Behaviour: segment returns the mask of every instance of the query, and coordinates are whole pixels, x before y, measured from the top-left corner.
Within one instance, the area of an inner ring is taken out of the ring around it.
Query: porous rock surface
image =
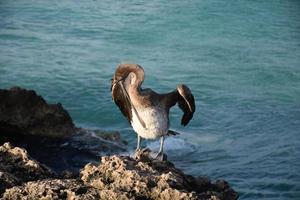
[[[237,199],[238,195],[225,181],[219,181],[215,184],[212,184],[206,177],[195,177],[186,175],[180,170],[174,167],[173,163],[166,161],[160,161],[150,158],[150,151],[142,152],[134,158],[126,156],[108,156],[102,157],[100,164],[87,164],[81,172],[81,179],[84,183],[86,185],[96,188],[100,190],[100,197],[104,199],[183,199]]]
[[[10,143],[6,143],[0,147],[0,194],[7,188],[24,183],[25,182],[35,180],[39,180],[52,177],[57,177],[56,173],[46,166],[36,161],[30,157],[25,149],[17,147],[13,147]]]
[[[83,185],[81,181],[74,179],[49,179],[47,180],[42,180],[31,182],[27,182],[26,184],[8,189],[3,195],[2,200],[21,200],[25,199],[40,200],[62,200],[66,199],[71,200],[93,200],[100,199],[99,192],[97,189]]]
[[[4,192],[1,199],[6,200],[37,199],[51,200],[54,199],[68,199],[79,200],[100,199],[115,200],[122,199],[126,200],[145,199],[183,199],[195,199],[216,200],[220,199],[231,200],[239,198],[237,194],[225,181],[218,181],[212,184],[206,177],[195,177],[186,175],[180,170],[174,167],[171,162],[154,160],[149,155],[149,151],[142,152],[134,158],[127,156],[105,156],[101,158],[100,164],[87,164],[81,171],[79,177],[72,177],[54,174],[51,170],[30,158],[24,149],[16,147],[12,147],[7,143],[0,147],[2,161],[4,156],[14,158],[9,161],[1,162],[1,173],[5,175],[1,177],[2,184],[4,176],[5,187],[0,192]],[[23,169],[23,175],[21,170],[14,171],[14,169]],[[14,156],[18,155],[19,159]]]

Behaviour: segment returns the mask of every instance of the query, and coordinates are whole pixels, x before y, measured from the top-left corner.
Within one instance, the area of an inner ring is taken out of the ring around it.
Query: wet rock
[[[69,138],[68,140],[58,140],[48,139],[36,137],[27,137],[27,139],[18,141],[14,140],[8,140],[15,146],[20,146],[26,149],[27,151],[33,158],[41,163],[45,164],[58,173],[61,173],[66,170],[70,171],[71,173],[78,174],[80,169],[90,162],[97,162],[101,156],[106,155],[110,155],[120,153],[126,150],[125,146],[121,144],[115,143],[112,141],[107,141],[102,139],[92,138],[89,140],[93,140],[94,145],[89,146],[88,140],[84,140],[80,141],[80,139],[91,137],[89,136],[76,136],[76,139]]]
[[[89,162],[96,162],[99,156],[108,155],[124,152],[126,149],[118,131],[110,132],[95,130],[88,130],[75,127],[67,111],[63,108],[61,104],[52,105],[47,103],[42,97],[37,95],[34,91],[15,87],[8,90],[0,90],[0,144],[8,142],[16,146],[25,148],[33,158],[47,165],[59,173],[65,170],[69,170],[73,173],[78,173],[79,169]]]
[[[10,188],[16,185],[19,185],[20,184],[20,180],[15,177],[15,176],[11,174],[6,172],[0,171],[0,195],[6,190],[4,189]]]
[[[119,132],[115,131],[111,132],[96,130],[79,129],[73,136],[68,139],[66,145],[67,143],[70,145],[82,151],[89,151],[98,156],[100,156],[110,154],[115,154],[126,150],[126,146],[120,138],[121,138]]]
[[[93,130],[94,133],[102,138],[102,139],[110,141],[116,142],[120,144],[127,144],[127,142],[121,139],[120,133],[117,131],[107,131],[97,130]]]
[[[36,135],[43,136],[60,138],[69,136],[73,134],[76,129],[68,112],[64,109],[60,103],[56,104],[48,104],[42,97],[37,95],[34,90],[30,90],[22,89],[18,87],[14,87],[8,90],[4,89],[0,89],[0,134],[3,133],[9,134],[13,136],[17,135]]]
[[[70,137],[62,139],[60,138],[52,138],[37,136],[30,135],[26,136],[9,138],[4,138],[0,136],[0,144],[8,141],[15,146],[19,146],[26,149],[29,154],[35,159],[40,162],[45,164],[58,173],[68,170],[72,172],[78,174],[79,170],[85,165],[90,162],[98,162],[99,158],[104,155],[108,155],[117,154],[126,151],[126,146],[119,140],[114,141],[113,138],[120,137],[118,132],[112,132],[112,137],[108,138],[109,132],[102,132],[98,131],[96,132],[92,130],[78,129],[78,131]],[[106,135],[105,139],[102,138],[102,133]]]

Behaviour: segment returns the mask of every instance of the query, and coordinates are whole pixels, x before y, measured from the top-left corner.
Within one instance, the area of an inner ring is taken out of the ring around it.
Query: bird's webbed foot
[[[167,159],[167,155],[162,152],[158,152],[153,158],[158,160],[161,161],[166,161]]]
[[[135,153],[141,152],[142,153],[149,151],[149,148],[136,148]]]

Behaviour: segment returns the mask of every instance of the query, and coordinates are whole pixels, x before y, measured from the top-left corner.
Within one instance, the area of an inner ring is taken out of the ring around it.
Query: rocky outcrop
[[[28,135],[28,136],[4,138],[0,136],[0,144],[9,141],[13,145],[25,148],[32,157],[40,162],[45,164],[58,173],[60,173],[66,170],[71,171],[74,173],[78,173],[80,168],[90,162],[97,162],[101,156],[121,153],[126,151],[126,147],[120,138],[120,134],[117,132],[108,132],[89,130],[81,129],[71,136],[63,139],[59,138],[49,138],[45,137]]]
[[[159,161],[151,158],[150,151],[142,151],[134,158],[126,156],[110,156],[102,157],[100,164],[87,164],[81,172],[81,178],[86,186],[87,185],[99,189],[100,197],[103,199],[175,199],[189,200],[187,199],[237,199],[238,195],[225,181],[218,181],[214,184],[204,177],[194,177],[189,175],[185,175],[182,171],[174,167],[173,163],[166,161]]]
[[[173,199],[208,199],[215,200],[219,199],[230,200],[238,198],[237,192],[231,189],[226,181],[221,180],[213,183],[204,177],[195,177],[185,174],[170,162],[154,160],[151,156],[151,152],[147,150],[138,152],[134,158],[127,156],[119,156],[127,150],[118,132],[107,132],[83,129],[75,127],[68,113],[60,104],[50,105],[33,91],[15,87],[8,90],[0,90],[0,144],[4,143],[0,148],[0,198],[6,200],[33,199],[72,199],[76,200],[103,199]],[[101,156],[101,164],[98,163]]]
[[[45,165],[41,164],[30,157],[25,149],[17,147],[13,147],[10,143],[6,143],[0,147],[0,193],[4,191],[4,189],[30,181],[35,180],[39,180],[52,177],[53,178],[58,175]]]
[[[96,188],[90,187],[83,185],[80,180],[72,179],[52,179],[50,180],[44,180],[32,182],[27,183],[22,186],[14,187],[10,189],[6,190],[6,191],[3,195],[2,199],[5,200],[37,199],[48,200],[62,200],[66,199],[71,200],[93,200],[100,199],[99,192]]]
[[[32,157],[41,162],[46,164],[57,172],[61,172],[65,170],[69,170],[76,173],[82,167],[89,162],[96,162],[99,156],[105,155],[109,155],[122,152],[126,150],[118,132],[107,132],[92,130],[88,130],[75,127],[73,122],[67,111],[63,108],[61,104],[48,104],[42,97],[37,95],[35,91],[15,87],[8,90],[4,89],[0,89],[0,144],[8,142],[16,146],[25,147]]]
[[[8,90],[4,89],[0,89],[0,133],[15,135],[36,135],[50,137],[66,137],[72,135],[76,129],[68,112],[64,109],[60,103],[56,104],[48,104],[42,97],[37,95],[34,90],[30,90],[22,89],[18,87],[15,87]]]
[[[204,200],[212,199],[216,200],[221,199],[229,200],[233,199],[237,199],[238,195],[225,181],[218,181],[212,184],[206,177],[195,177],[185,174],[180,170],[174,167],[173,163],[166,161],[159,161],[151,158],[149,151],[142,151],[133,158],[126,156],[105,156],[101,158],[101,163],[95,164],[89,163],[82,169],[80,174],[77,178],[73,176],[56,175],[44,166],[33,160],[27,155],[25,150],[17,147],[13,148],[7,143],[1,147],[1,160],[5,154],[9,162],[3,162],[0,169],[2,174],[6,174],[0,180],[6,183],[0,192],[4,191],[2,199],[7,200],[30,199],[75,199],[79,200],[88,199],[109,199],[113,200],[122,199],[126,200],[143,199],[206,199]],[[22,171],[18,170],[16,175],[13,169],[26,169]]]

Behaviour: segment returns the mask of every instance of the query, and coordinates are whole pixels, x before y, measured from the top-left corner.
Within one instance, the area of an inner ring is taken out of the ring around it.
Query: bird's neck
[[[134,85],[129,87],[128,88],[128,93],[133,104],[133,105],[138,106],[140,103],[142,97],[141,93],[141,89],[140,86]]]

